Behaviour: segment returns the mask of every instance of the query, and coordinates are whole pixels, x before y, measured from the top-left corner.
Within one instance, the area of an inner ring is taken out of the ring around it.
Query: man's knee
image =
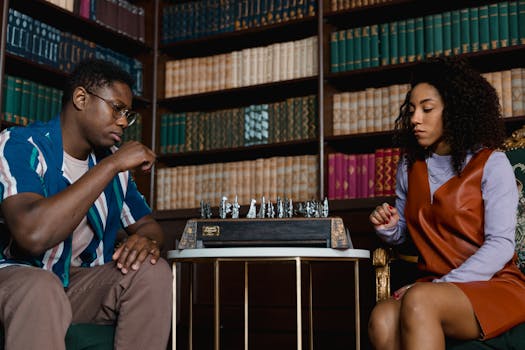
[[[148,257],[141,268],[144,269],[140,277],[142,283],[147,283],[153,286],[157,286],[161,288],[167,288],[171,291],[172,283],[172,274],[171,269],[168,263],[164,259],[160,258],[158,260],[155,264],[151,264]]]
[[[17,273],[17,280],[13,286],[16,286],[16,291],[11,291],[11,295],[8,298],[7,302],[10,308],[14,310],[34,310],[31,312],[37,312],[43,315],[57,315],[66,324],[70,324],[72,315],[70,303],[66,295],[61,281],[54,273],[38,268],[29,267],[21,269]]]

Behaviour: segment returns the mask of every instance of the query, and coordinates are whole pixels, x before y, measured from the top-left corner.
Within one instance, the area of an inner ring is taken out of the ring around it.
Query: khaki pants
[[[0,322],[5,329],[5,350],[31,349],[58,350],[65,349],[64,339],[68,327],[72,323],[116,324],[115,349],[166,350],[171,327],[172,287],[172,275],[168,264],[162,258],[153,266],[147,258],[138,271],[131,271],[124,275],[116,268],[113,262],[91,268],[71,268],[69,289],[64,290],[60,281],[53,273],[38,268],[22,266],[11,266],[0,269]]]

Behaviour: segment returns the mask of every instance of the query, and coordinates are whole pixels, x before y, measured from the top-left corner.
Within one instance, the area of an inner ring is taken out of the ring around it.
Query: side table
[[[252,262],[295,262],[296,269],[296,299],[297,321],[297,349],[302,350],[302,320],[301,279],[301,262],[320,261],[348,261],[354,263],[355,314],[356,349],[360,349],[360,319],[359,296],[359,260],[371,258],[369,250],[354,249],[310,248],[278,247],[266,247],[262,248],[248,247],[238,247],[234,248],[211,248],[176,250],[169,251],[167,257],[172,260],[173,282],[173,311],[172,350],[176,349],[176,325],[177,263],[195,263],[210,262],[214,264],[214,349],[219,350],[220,330],[219,332],[220,318],[219,291],[220,277],[219,273],[220,261],[233,261],[244,262],[244,349],[248,350],[248,265]],[[310,272],[309,295],[309,329],[308,333],[310,349],[313,349],[313,327],[311,268]],[[190,305],[189,345],[192,350],[192,310]],[[192,283],[190,279],[190,295],[192,292]]]

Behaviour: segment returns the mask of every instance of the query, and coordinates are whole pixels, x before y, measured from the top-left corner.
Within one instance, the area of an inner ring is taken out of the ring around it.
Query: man
[[[155,160],[154,152],[137,141],[129,142],[117,148],[125,129],[136,120],[137,114],[131,110],[133,79],[117,66],[101,60],[89,60],[81,63],[72,74],[64,91],[61,114],[47,123],[36,123],[24,128],[11,128],[0,134],[0,194],[1,206],[10,234],[0,233],[0,324],[5,328],[5,349],[65,349],[64,338],[70,323],[116,324],[115,349],[166,349],[170,328],[172,294],[171,274],[168,264],[159,257],[163,239],[162,229],[150,214],[150,210],[128,172],[136,167],[149,172]],[[116,233],[124,227],[129,237],[115,250]]]

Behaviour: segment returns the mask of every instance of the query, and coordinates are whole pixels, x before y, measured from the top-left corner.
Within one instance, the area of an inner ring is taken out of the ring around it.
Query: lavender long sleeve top
[[[518,194],[514,172],[504,152],[493,152],[486,163],[484,169],[481,186],[484,203],[485,223],[484,222],[485,241],[479,249],[462,264],[434,282],[463,282],[488,280],[506,264],[513,256],[515,244],[516,213],[518,201]],[[396,188],[396,205],[400,218],[397,226],[390,229],[376,230],[379,236],[389,244],[399,244],[403,242],[407,234],[407,230],[404,212],[408,183],[407,165],[405,161],[401,161],[398,168]],[[433,153],[426,161],[428,169],[428,177],[432,200],[435,191],[442,185],[455,175],[451,162],[451,156],[442,156]],[[470,161],[472,154],[468,154],[466,164]]]

